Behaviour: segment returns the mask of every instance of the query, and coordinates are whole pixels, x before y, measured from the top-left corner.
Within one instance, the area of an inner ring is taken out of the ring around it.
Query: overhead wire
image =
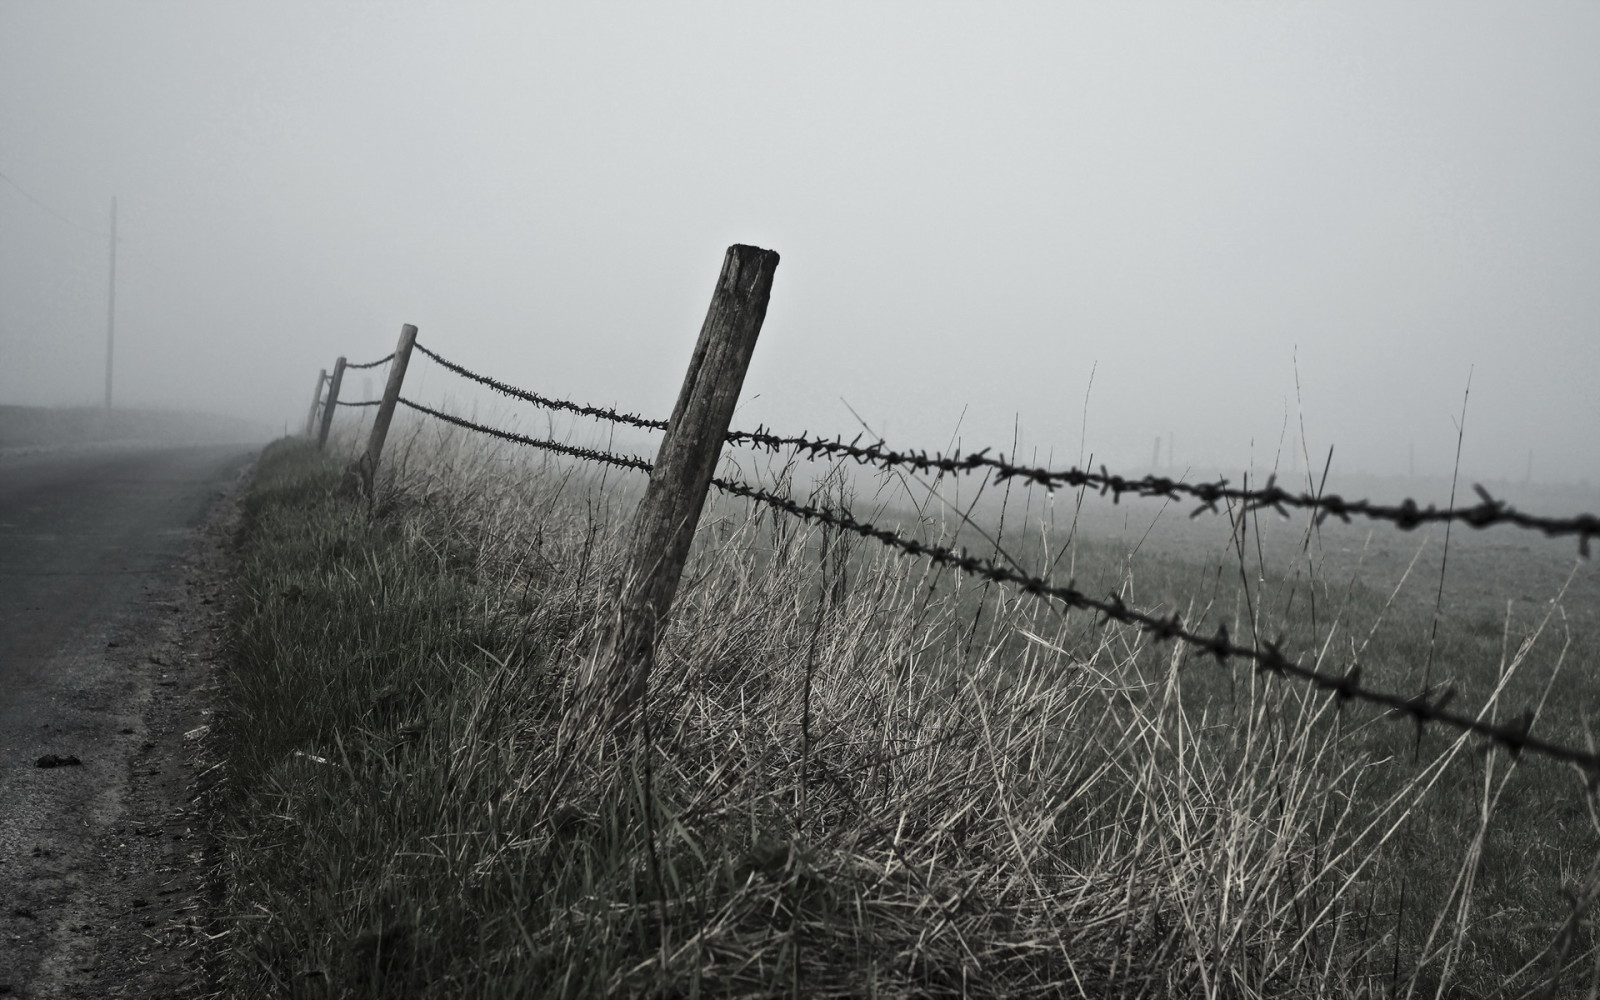
[[[67,217],[33,194],[4,172],[0,172],[0,180],[3,180],[27,200],[41,210],[70,227],[88,235],[103,239],[110,239],[109,232],[95,230],[84,226]]]

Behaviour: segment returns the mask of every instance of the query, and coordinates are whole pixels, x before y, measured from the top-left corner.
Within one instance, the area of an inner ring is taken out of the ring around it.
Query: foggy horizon
[[[387,355],[404,322],[453,361],[547,395],[662,417],[671,410],[727,245],[748,242],[783,255],[735,425],[825,435],[871,432],[899,448],[990,448],[1065,467],[1091,455],[1115,471],[1157,464],[1227,469],[1321,465],[1332,445],[1336,472],[1449,476],[1467,384],[1462,479],[1600,481],[1600,60],[1600,8],[1585,5],[1029,6],[814,5],[794,11],[715,4],[549,10],[482,4],[0,3],[0,405],[97,405],[103,392],[110,200],[118,199],[116,403],[213,411],[297,429],[319,368]],[[470,400],[468,386],[416,358],[407,395]]]

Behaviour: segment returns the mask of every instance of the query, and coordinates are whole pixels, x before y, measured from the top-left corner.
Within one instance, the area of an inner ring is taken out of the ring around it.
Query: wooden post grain
[[[325,448],[338,402],[346,361],[346,357],[340,356],[336,360],[323,410],[318,437],[318,449]]]
[[[674,597],[767,307],[779,254],[743,244],[728,248],[715,291],[634,525],[622,585],[619,625],[599,663],[598,681],[604,686],[591,694],[604,698],[602,716],[614,726],[630,721],[646,689],[657,638]]]
[[[389,369],[385,390],[371,429],[367,448],[353,471],[359,487],[366,495],[371,496],[384,444],[400,394],[412,350],[416,342],[418,330],[414,325],[404,324]]]
[[[315,431],[324,387],[327,380],[328,374],[326,369],[321,369],[318,375],[314,392],[306,423],[305,436],[309,438]]]

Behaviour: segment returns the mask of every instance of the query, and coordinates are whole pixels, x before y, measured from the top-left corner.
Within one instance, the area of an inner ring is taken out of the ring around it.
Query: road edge
[[[53,916],[49,943],[22,997],[85,1000],[114,997],[159,997],[188,1000],[220,995],[218,950],[226,935],[220,846],[207,802],[218,771],[209,732],[218,689],[226,663],[226,619],[241,502],[257,463],[253,455],[206,509],[185,554],[144,597],[145,613],[112,636],[118,664],[138,673],[137,735],[127,726],[122,733],[140,740],[127,759],[116,817],[93,836],[66,901]]]

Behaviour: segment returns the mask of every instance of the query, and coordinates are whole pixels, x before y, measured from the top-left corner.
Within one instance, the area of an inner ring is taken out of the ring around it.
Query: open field
[[[256,442],[269,438],[271,433],[259,426],[236,418],[179,411],[118,408],[109,411],[99,407],[44,407],[0,405],[0,451],[121,442]]]
[[[234,920],[225,959],[240,996],[1466,996],[1583,995],[1598,966],[1588,905],[1600,889],[1599,833],[1584,775],[1529,754],[1517,759],[1436,727],[1425,731],[1234,665],[1224,668],[1148,637],[722,497],[710,504],[649,692],[649,744],[616,747],[569,708],[610,619],[620,544],[637,486],[428,428],[395,447],[399,467],[372,507],[338,496],[339,469],[296,441],[266,451],[246,507],[230,639],[234,655],[212,734],[223,763],[215,790]],[[1305,545],[1303,521],[1234,534],[1228,521],[1062,494],[974,530],[900,481],[846,487],[823,477],[825,495],[921,537],[1001,547],[1028,570],[1268,640],[1332,668],[1360,660],[1370,686],[1411,693],[1427,678],[1456,685],[1458,702],[1503,718],[1537,707],[1536,733],[1584,747],[1596,695],[1595,566],[1572,563],[1574,546],[1525,536],[1453,532],[1441,624],[1432,626],[1440,531],[1390,600],[1422,536],[1328,525]]]
[[[1600,629],[1600,572],[1580,557],[1575,541],[1506,528],[1475,530],[1457,525],[1450,534],[1441,613],[1446,620],[1503,619],[1509,605],[1519,621],[1542,613],[1577,563],[1563,606],[1567,616],[1586,630]],[[1357,578],[1369,588],[1386,591],[1402,584],[1398,598],[1431,614],[1437,598],[1445,533],[1442,525],[1405,532],[1373,521],[1341,522],[1332,518],[1314,531],[1308,545],[1306,518],[1285,519],[1260,511],[1250,517],[1248,542],[1253,554],[1258,529],[1264,551],[1250,560],[1282,569],[1312,563],[1318,576],[1330,582]],[[1084,530],[1093,537],[1192,562],[1213,563],[1232,546],[1232,529],[1226,518],[1190,517],[1191,507],[1134,498],[1117,505],[1087,503],[1083,515]],[[1600,509],[1600,489],[1533,487],[1491,483],[1490,493],[1522,510],[1555,515]],[[1409,497],[1444,508],[1449,503],[1448,483],[1354,478],[1328,486],[1346,497],[1370,497],[1393,503]],[[1478,502],[1468,482],[1460,483],[1457,504]]]

